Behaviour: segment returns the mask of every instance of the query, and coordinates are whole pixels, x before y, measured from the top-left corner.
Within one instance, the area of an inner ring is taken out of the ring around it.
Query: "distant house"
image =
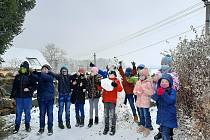
[[[20,48],[18,48],[12,47],[8,49],[2,57],[4,61],[1,65],[1,68],[18,68],[23,61],[28,61],[31,68],[36,69],[41,69],[41,66],[45,64],[49,64],[46,60],[43,55],[40,51],[36,49]]]

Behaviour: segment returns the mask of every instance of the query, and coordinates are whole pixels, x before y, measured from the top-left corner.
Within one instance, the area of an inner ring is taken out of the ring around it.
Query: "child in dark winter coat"
[[[74,126],[79,127],[83,127],[84,125],[85,114],[84,111],[85,98],[87,85],[87,80],[85,76],[85,69],[83,68],[79,68],[79,70],[77,74],[73,75],[72,79],[73,85],[73,90],[71,98],[71,101],[74,105],[75,103],[76,120],[76,125]]]
[[[94,123],[97,124],[98,124],[99,119],[98,116],[98,105],[99,99],[101,96],[100,90],[98,88],[100,84],[100,76],[98,74],[98,68],[96,67],[92,67],[91,70],[91,74],[89,78],[88,76],[88,84],[87,88],[89,101],[90,107],[90,117],[88,127],[91,127],[93,125],[93,109],[95,109],[95,121]]]
[[[59,94],[58,101],[59,108],[58,113],[58,124],[59,128],[64,129],[64,127],[62,117],[63,111],[65,105],[66,126],[69,130],[71,128],[70,121],[70,104],[71,94],[73,89],[72,88],[72,79],[71,75],[68,74],[68,69],[66,67],[62,67],[60,70],[60,74],[54,74],[54,76],[58,81],[58,90]]]
[[[26,113],[25,114],[25,127],[27,132],[31,132],[30,123],[31,116],[30,112],[32,107],[32,98],[33,94],[36,89],[37,85],[35,80],[33,79],[32,75],[29,75],[29,63],[26,61],[25,61],[20,65],[19,74],[16,75],[14,80],[11,94],[10,98],[13,99],[14,97],[16,104],[16,113],[15,128],[13,132],[14,134],[18,132],[20,127],[21,122],[22,112]]]
[[[109,74],[109,80],[111,80],[110,86],[112,86],[112,90],[107,90],[107,89],[103,87],[103,83],[101,83],[102,91],[102,100],[104,104],[104,111],[105,123],[105,127],[103,133],[105,136],[108,133],[109,129],[109,123],[110,119],[112,123],[110,134],[110,135],[114,135],[116,131],[116,118],[115,109],[117,100],[118,92],[120,92],[122,91],[122,87],[119,80],[116,78],[117,76],[115,71],[110,71]]]
[[[51,69],[49,65],[43,65],[41,69],[41,72],[34,72],[34,76],[36,79],[36,80],[38,83],[37,98],[39,106],[40,114],[40,128],[38,132],[38,135],[42,134],[44,132],[45,122],[45,118],[47,112],[48,120],[48,135],[52,135],[53,133],[53,114],[54,96],[54,87],[53,82],[54,78],[52,73],[50,72],[50,68]]]
[[[157,86],[157,90],[153,96],[152,95],[152,99],[153,99],[156,101],[158,110],[157,115],[157,124],[161,125],[160,126],[160,131],[162,135],[163,140],[170,140],[171,138],[170,134],[170,130],[177,127],[176,108],[176,91],[177,90],[173,89],[173,79],[171,75],[169,74],[163,74],[161,78],[158,81]]]

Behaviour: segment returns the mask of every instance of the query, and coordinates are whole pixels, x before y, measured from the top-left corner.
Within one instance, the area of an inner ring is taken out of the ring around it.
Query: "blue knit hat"
[[[129,66],[127,69],[126,67],[125,74],[126,77],[131,76],[132,72],[132,70]]]
[[[141,65],[137,66],[137,69],[143,70],[141,69],[145,68],[145,65],[143,64],[139,64]]]
[[[161,65],[170,65],[172,62],[172,57],[169,55],[167,55],[163,57],[161,61]]]

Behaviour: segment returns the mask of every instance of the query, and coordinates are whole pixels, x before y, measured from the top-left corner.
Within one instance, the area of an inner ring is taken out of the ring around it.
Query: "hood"
[[[171,89],[173,85],[173,79],[171,75],[169,74],[163,74],[161,78],[158,80],[157,87],[160,87],[160,84],[162,79],[167,79],[165,80],[169,81],[169,85]]]
[[[65,67],[61,67],[60,72],[60,74],[62,74],[62,70],[67,70],[67,74],[68,73],[68,69]]]

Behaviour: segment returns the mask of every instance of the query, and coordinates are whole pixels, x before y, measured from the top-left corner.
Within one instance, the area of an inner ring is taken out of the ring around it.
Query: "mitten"
[[[122,66],[122,61],[119,61],[119,65]]]
[[[111,84],[113,87],[117,87],[117,84],[114,80]]]
[[[164,89],[161,87],[160,86],[157,90],[157,95],[160,96],[164,93]]]
[[[136,63],[134,61],[130,63],[133,65],[131,66],[135,66]]]

